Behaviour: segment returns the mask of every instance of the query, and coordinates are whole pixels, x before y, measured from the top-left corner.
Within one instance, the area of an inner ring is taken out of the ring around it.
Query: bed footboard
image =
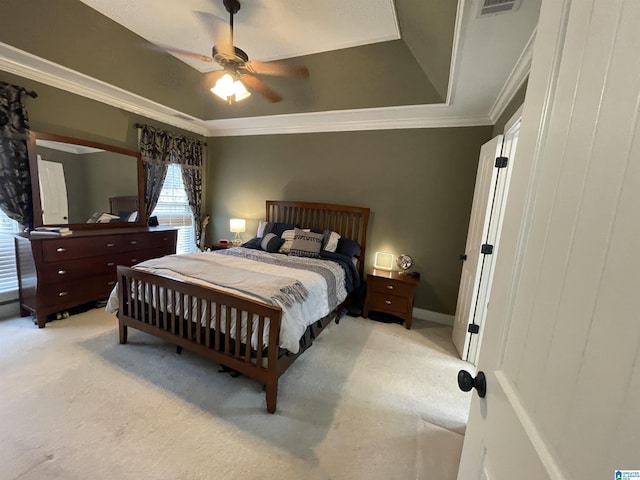
[[[278,352],[282,310],[276,306],[249,300],[233,294],[122,266],[117,266],[119,308],[118,314],[120,343],[126,343],[128,326],[166,340],[241,373],[264,384],[266,388],[267,411],[272,413],[276,411],[278,379],[283,370],[278,364]]]

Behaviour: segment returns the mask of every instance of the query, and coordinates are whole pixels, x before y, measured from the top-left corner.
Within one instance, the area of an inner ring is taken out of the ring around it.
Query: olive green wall
[[[111,106],[12,74],[0,70],[0,81],[12,83],[37,92],[38,98],[25,97],[25,102],[29,117],[31,131],[50,133],[78,138],[138,151],[138,132],[134,125],[140,123],[154,126],[192,137],[204,139],[193,133]]]
[[[521,106],[524,104],[528,81],[527,79],[514,95],[513,97],[505,109],[496,122],[493,129],[493,137],[506,132],[503,131],[506,124]]]
[[[454,314],[461,268],[458,255],[464,250],[480,145],[491,137],[492,127],[461,128],[400,130],[241,137],[209,138],[207,174],[204,211],[212,217],[211,229],[207,232],[207,242],[221,237],[229,238],[228,219],[237,216],[249,219],[249,228],[255,230],[258,220],[264,217],[264,201],[268,199],[293,199],[367,206],[372,210],[366,264],[371,266],[374,252],[380,250],[413,255],[416,262],[415,269],[423,274],[416,300],[416,307],[447,314]],[[17,84],[38,92],[38,99],[26,99],[32,130],[83,138],[137,151],[137,131],[133,125],[138,121],[194,137],[198,136],[143,117],[1,71],[0,80]]]
[[[401,130],[209,138],[209,174],[207,178],[209,192],[205,210],[212,216],[212,230],[207,239],[209,243],[220,238],[230,238],[229,219],[233,217],[247,218],[247,231],[243,237],[247,240],[255,234],[258,221],[264,218],[264,201],[280,199],[325,202],[370,207],[372,213],[368,235],[366,266],[372,266],[375,251],[387,251],[395,254],[408,253],[416,262],[414,269],[422,273],[416,299],[416,307],[454,315],[462,263],[458,257],[465,245],[480,146],[491,138],[492,127],[455,128]]]

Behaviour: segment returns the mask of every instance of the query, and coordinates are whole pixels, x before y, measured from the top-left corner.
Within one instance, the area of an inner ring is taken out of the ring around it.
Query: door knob
[[[465,254],[460,254],[459,257],[459,259],[463,261],[467,260],[467,255]]]
[[[458,374],[458,385],[461,390],[467,392],[474,388],[477,390],[478,395],[482,398],[484,398],[486,394],[486,379],[485,375],[482,371],[478,372],[477,376],[473,378],[470,373],[464,370],[460,370]]]

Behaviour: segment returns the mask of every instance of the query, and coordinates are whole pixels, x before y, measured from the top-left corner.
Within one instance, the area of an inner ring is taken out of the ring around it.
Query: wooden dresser
[[[87,303],[108,298],[116,282],[116,265],[130,266],[145,260],[176,252],[177,230],[165,227],[137,227],[133,228],[75,231],[72,235],[57,237],[42,237],[16,236],[15,243],[18,273],[21,316],[36,315],[39,328],[44,327],[50,315]]]

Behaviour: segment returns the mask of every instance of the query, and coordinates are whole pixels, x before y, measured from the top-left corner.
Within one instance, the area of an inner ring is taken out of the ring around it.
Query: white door
[[[636,0],[543,0],[518,146],[518,162],[514,165],[478,367],[486,376],[486,398],[473,397],[458,479],[613,479],[617,470],[640,470],[640,320],[640,224],[638,210],[640,203],[640,28],[640,3]]]
[[[484,257],[481,253],[481,246],[487,236],[490,220],[497,175],[499,170],[495,167],[496,159],[500,154],[502,149],[503,135],[498,135],[481,147],[467,238],[463,260],[464,258],[452,335],[452,339],[462,359],[467,360],[472,335],[468,331],[468,326],[473,320]]]
[[[38,168],[42,209],[43,224],[64,224],[68,223],[68,203],[66,186],[63,165],[60,163],[43,160],[38,155]]]

